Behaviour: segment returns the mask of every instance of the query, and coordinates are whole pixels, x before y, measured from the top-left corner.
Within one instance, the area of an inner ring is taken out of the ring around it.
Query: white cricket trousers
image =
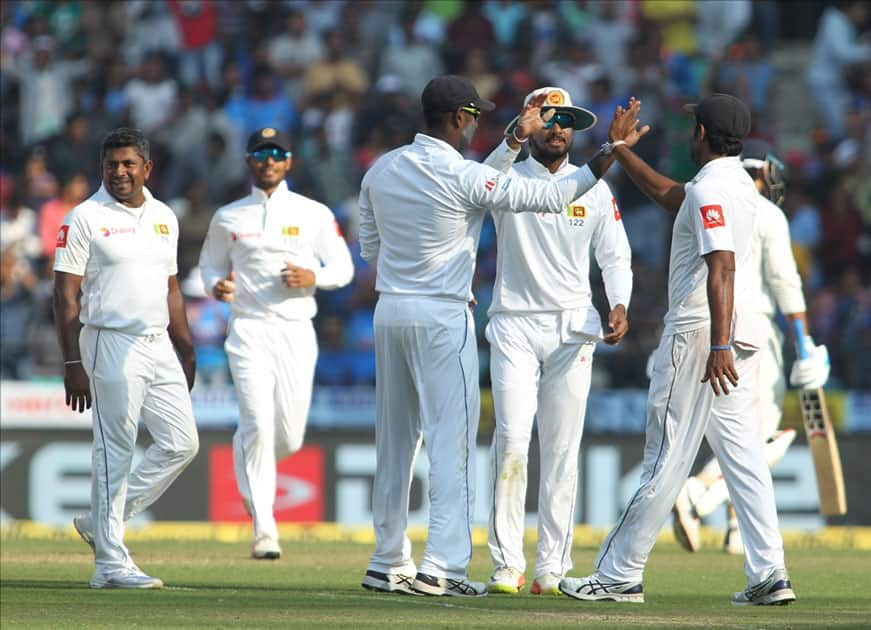
[[[537,420],[540,457],[537,552],[534,575],[538,577],[548,573],[563,575],[572,568],[571,553],[578,471],[578,458],[590,384],[594,346],[577,337],[567,341],[562,330],[562,313],[519,314],[494,314],[485,331],[491,346],[490,368],[495,414],[495,427],[491,451],[494,484],[489,527],[488,545],[494,568],[509,567],[525,572],[526,563],[523,551],[528,455],[534,416]]]
[[[230,322],[225,348],[239,403],[239,422],[233,438],[234,466],[238,489],[253,520],[254,539],[265,536],[278,540],[278,531],[273,511],[276,495],[278,462],[302,447],[311,399],[315,367],[318,351],[316,337],[311,320],[292,321],[235,317]]]
[[[180,363],[167,333],[145,336],[132,335],[111,330],[83,326],[79,340],[82,363],[90,380],[94,441],[92,453],[92,511],[97,572],[107,573],[129,566],[132,561],[123,540],[126,520],[144,510],[158,499],[196,455],[199,445],[191,400]],[[137,467],[130,472],[140,416],[153,441]]]
[[[474,458],[480,410],[478,354],[472,314],[465,303],[448,299],[381,294],[374,313],[376,344],[376,467],[371,505],[377,546],[367,568],[386,573],[414,574],[416,570],[406,529],[413,467],[422,439],[429,459],[429,531],[419,571],[433,576],[457,579],[465,577],[472,552],[471,517],[474,501]]]
[[[782,540],[778,525],[772,481],[764,453],[755,412],[757,354],[736,350],[735,364],[739,377],[738,388],[729,385],[730,395],[715,397],[709,383],[701,383],[710,347],[710,334],[708,327],[688,332],[664,335],[655,353],[654,370],[647,401],[647,424],[641,484],[614,528],[602,544],[595,567],[608,578],[640,583],[648,556],[696,457],[702,438],[706,437],[720,463],[738,518],[740,531],[745,547],[745,570],[750,584],[762,581],[775,569],[785,567]]]

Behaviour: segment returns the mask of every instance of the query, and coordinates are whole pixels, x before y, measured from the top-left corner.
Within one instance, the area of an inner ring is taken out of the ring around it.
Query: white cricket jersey
[[[318,310],[314,296],[316,288],[332,289],[347,285],[353,277],[354,269],[347,245],[329,208],[320,203],[289,190],[283,180],[269,198],[263,190],[253,187],[251,194],[217,210],[211,221],[199,260],[204,283],[211,294],[217,281],[228,277],[232,270],[235,274],[235,293],[232,309],[233,315],[265,319],[274,318],[289,320],[312,319]],[[317,284],[307,288],[287,288],[280,275],[287,262],[314,271]]]
[[[488,165],[464,159],[460,153],[444,141],[418,133],[413,143],[391,151],[378,159],[363,179],[359,201],[361,255],[368,261],[377,261],[376,290],[382,293],[431,296],[463,301],[471,299],[471,284],[479,236],[485,211],[538,212],[562,213],[569,201],[578,197],[595,185],[596,179],[587,166],[561,178],[545,181],[506,175]]]
[[[601,179],[594,187],[567,205],[562,213],[516,214],[494,213],[498,249],[497,268],[493,298],[489,313],[508,312],[515,313],[578,310],[587,324],[583,332],[597,336],[601,335],[600,317],[593,306],[589,277],[589,263],[591,246],[602,271],[609,303],[612,310],[618,303],[628,307],[632,288],[631,251],[615,198],[606,182]],[[544,180],[559,178],[578,169],[566,159],[555,174],[531,157],[513,167],[511,173],[514,177]]]
[[[732,251],[735,255],[734,307],[737,312],[748,306],[748,292],[752,283],[749,277],[753,272],[752,241],[758,194],[752,179],[743,168],[738,157],[724,157],[707,162],[685,187],[686,194],[674,222],[669,268],[669,308],[665,318],[664,334],[687,332],[710,325],[710,315],[707,294],[707,267],[703,256],[714,251]]]
[[[758,195],[756,221],[752,248],[753,252],[753,272],[749,277],[751,284],[748,301],[757,311],[769,317],[773,317],[778,306],[784,314],[806,312],[806,306],[802,290],[802,284],[792,252],[788,222],[782,210],[762,195]]]
[[[177,274],[178,223],[175,214],[166,205],[154,198],[147,188],[143,188],[145,203],[141,207],[131,208],[120,203],[101,186],[95,194],[74,208],[64,219],[57,237],[54,270],[82,276],[80,320],[83,324],[138,335],[150,335],[165,332],[169,323],[167,298],[169,277]]]

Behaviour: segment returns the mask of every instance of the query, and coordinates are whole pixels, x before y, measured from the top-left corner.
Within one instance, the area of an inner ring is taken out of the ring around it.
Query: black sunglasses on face
[[[271,157],[275,162],[284,161],[291,157],[292,153],[289,151],[285,151],[277,147],[268,147],[270,148],[259,149],[247,154],[256,161],[261,162],[266,162]]]

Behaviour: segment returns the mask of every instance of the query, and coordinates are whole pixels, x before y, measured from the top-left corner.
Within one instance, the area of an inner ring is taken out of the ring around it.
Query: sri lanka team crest
[[[282,228],[282,236],[299,236],[299,226],[286,226]]]
[[[586,218],[586,208],[582,205],[573,204],[568,206],[567,211],[567,216],[570,218]]]
[[[547,94],[546,100],[546,104],[556,106],[564,105],[565,101],[562,91],[552,91]]]
[[[155,233],[161,236],[167,236],[171,233],[167,224],[154,224],[154,229]]]

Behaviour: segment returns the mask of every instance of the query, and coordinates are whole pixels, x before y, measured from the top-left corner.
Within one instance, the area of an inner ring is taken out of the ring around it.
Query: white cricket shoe
[[[495,570],[488,583],[487,588],[488,592],[502,594],[517,594],[525,587],[525,577],[523,573],[517,569],[509,567],[500,567]]]
[[[700,519],[696,515],[689,496],[689,479],[680,491],[673,508],[673,527],[674,535],[678,543],[687,551],[694,552],[700,548]]]
[[[90,581],[90,587],[94,589],[161,589],[165,586],[161,579],[149,576],[134,566],[107,573],[96,572]]]
[[[623,581],[616,581],[597,573],[581,578],[563,578],[558,585],[561,592],[573,598],[588,601],[607,601],[637,603],[643,603],[644,599],[642,583],[634,583]]]
[[[415,576],[395,573],[384,573],[372,570],[367,570],[361,583],[365,589],[391,593],[419,594],[412,590],[412,584]]]
[[[546,573],[546,574],[536,577],[533,582],[530,593],[536,595],[561,595],[559,584],[563,576],[553,573]]]
[[[277,540],[269,536],[261,536],[254,541],[252,552],[252,557],[255,559],[279,559],[281,555],[281,549]]]
[[[445,578],[441,578],[418,572],[412,585],[413,590],[426,595],[439,596],[480,597],[487,595],[487,588],[484,583],[471,581],[465,578],[461,579]]]
[[[783,567],[773,571],[768,578],[755,585],[748,585],[743,592],[734,593],[731,599],[732,604],[738,606],[761,605],[786,605],[796,600],[787,572]]]
[[[90,514],[85,514],[73,518],[73,525],[76,531],[84,542],[85,542],[90,546],[92,551],[95,551],[93,523]]]

